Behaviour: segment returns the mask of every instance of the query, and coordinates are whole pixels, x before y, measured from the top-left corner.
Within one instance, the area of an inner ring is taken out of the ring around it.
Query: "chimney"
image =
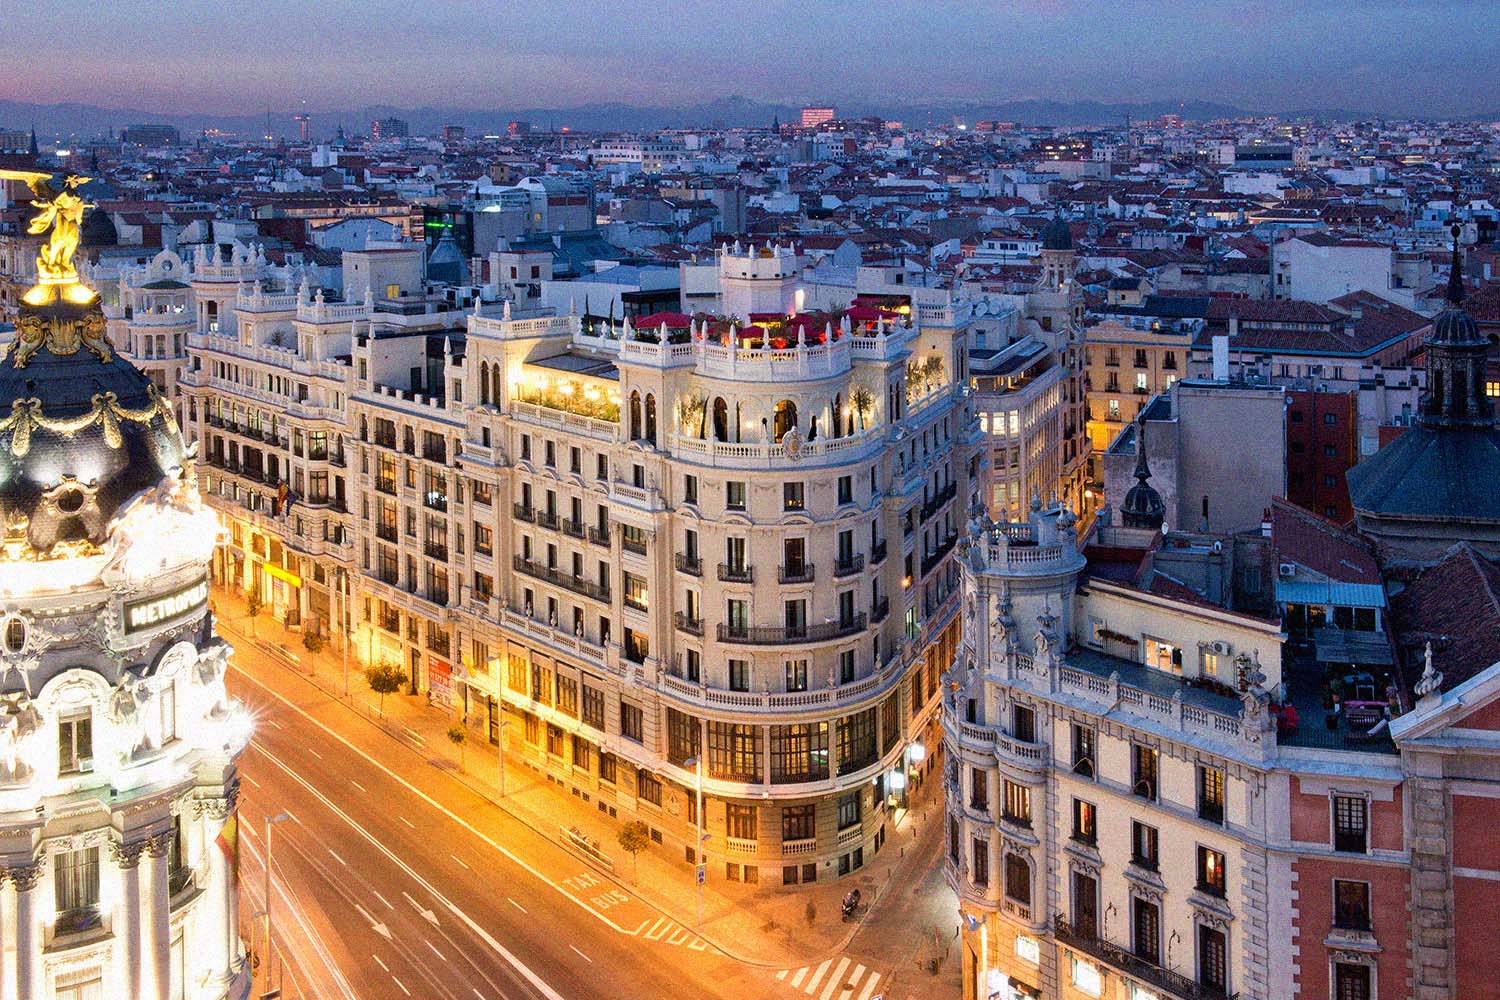
[[[1224,335],[1215,335],[1212,339],[1212,378],[1219,382],[1227,382],[1229,378],[1229,338]]]

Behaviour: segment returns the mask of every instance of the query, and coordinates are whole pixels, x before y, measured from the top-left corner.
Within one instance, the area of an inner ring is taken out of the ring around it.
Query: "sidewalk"
[[[909,863],[922,836],[941,827],[940,780],[927,780],[899,822],[889,824],[886,844],[858,873],[809,888],[783,889],[777,869],[762,870],[778,879],[777,884],[745,885],[725,881],[710,843],[706,884],[702,893],[702,926],[697,921],[698,894],[691,866],[679,852],[653,844],[633,859],[617,845],[617,834],[626,819],[610,819],[525,765],[517,741],[506,740],[505,798],[498,796],[496,750],[474,725],[462,750],[448,738],[448,730],[457,720],[452,711],[427,704],[425,696],[387,695],[383,715],[354,657],[348,667],[349,698],[345,700],[343,656],[328,647],[314,654],[303,647],[300,636],[266,614],[256,619],[254,638],[241,602],[216,589],[213,600],[218,624],[232,643],[250,642],[271,653],[276,661],[385,731],[401,746],[454,776],[548,840],[558,843],[560,827],[575,827],[614,864],[613,882],[684,928],[692,929],[717,949],[744,963],[777,969],[818,961],[845,948],[898,877],[917,878]],[[841,897],[855,887],[863,894],[859,921],[843,922],[840,910]]]

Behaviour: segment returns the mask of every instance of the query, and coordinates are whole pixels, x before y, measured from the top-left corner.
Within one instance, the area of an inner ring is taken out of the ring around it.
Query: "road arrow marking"
[[[409,894],[403,891],[403,895],[407,900],[418,912],[423,918],[435,926],[438,926],[438,920],[434,912],[430,909],[424,908]]]
[[[358,904],[354,904],[356,909],[371,925],[371,929],[388,940],[393,940],[393,935],[384,923],[376,922],[372,915]]]

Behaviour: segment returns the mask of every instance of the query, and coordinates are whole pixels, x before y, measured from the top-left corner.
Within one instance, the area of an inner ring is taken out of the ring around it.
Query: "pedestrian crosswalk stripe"
[[[849,959],[846,957],[841,959],[833,974],[829,979],[819,1000],[832,1000],[834,991],[843,985],[843,976],[850,963]]]
[[[827,959],[816,970],[812,979],[808,984],[805,991],[809,996],[813,995],[832,962],[832,959]]]
[[[794,969],[783,969],[776,972],[775,978],[815,1000],[870,1000],[882,978],[881,974],[848,957],[839,956],[836,962],[832,957],[815,967],[810,965]]]

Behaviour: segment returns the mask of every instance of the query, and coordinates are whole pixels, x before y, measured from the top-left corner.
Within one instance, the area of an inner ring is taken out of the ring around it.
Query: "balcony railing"
[[[1088,954],[1127,975],[1161,989],[1182,1000],[1236,1000],[1238,995],[1214,986],[1203,984],[1156,964],[1102,938],[1078,933],[1065,920],[1055,920],[1055,937],[1069,947]]]
[[[610,591],[608,586],[570,575],[516,555],[513,559],[513,566],[516,571],[582,595],[603,601],[610,600]]]
[[[925,522],[948,502],[956,496],[957,482],[953,481],[944,487],[924,504],[921,514],[921,520]]]
[[[381,524],[376,524],[376,534],[378,538],[393,543],[397,541],[398,533],[395,525]]]
[[[675,625],[678,630],[697,636],[702,636],[704,624],[702,618],[693,618],[688,616],[683,612],[676,612],[674,616]]]
[[[427,542],[424,547],[424,551],[427,556],[434,559],[446,561],[448,557],[448,547],[444,544],[433,542]]]
[[[804,583],[813,581],[815,575],[814,564],[805,562],[798,564],[779,566],[779,582],[783,584],[798,583]]]
[[[559,518],[556,513],[543,510],[536,513],[535,523],[540,527],[554,530],[558,528],[559,524]]]
[[[719,641],[745,644],[766,645],[827,641],[863,631],[867,626],[868,619],[867,614],[861,613],[846,621],[798,625],[781,627],[767,626],[753,626],[722,623],[718,626],[717,632]]]
[[[530,523],[534,523],[536,519],[536,509],[518,502],[513,504],[513,514],[516,519]]]
[[[603,546],[607,548],[611,546],[610,532],[608,527],[600,528],[602,527],[594,526],[588,529],[588,539],[591,543]]]
[[[883,621],[888,617],[890,609],[890,601],[889,597],[882,597],[872,605],[871,618],[872,622],[879,623]]]
[[[702,563],[701,558],[683,553],[677,553],[675,557],[676,567],[678,571],[691,575],[702,577]]]
[[[855,555],[845,558],[841,558],[835,561],[834,574],[836,578],[847,577],[861,572],[865,564],[865,557],[861,555]]]
[[[727,563],[720,563],[718,567],[718,579],[722,582],[734,582],[751,583],[754,579],[753,566]]]
[[[887,555],[888,547],[887,541],[883,539],[872,546],[870,554],[870,564],[877,565],[884,561]]]
[[[921,574],[925,576],[947,556],[954,548],[958,538],[956,533],[941,544],[931,553],[922,559]]]
[[[584,538],[586,534],[585,527],[581,522],[570,519],[564,519],[561,524],[561,530],[566,534],[579,539]]]

